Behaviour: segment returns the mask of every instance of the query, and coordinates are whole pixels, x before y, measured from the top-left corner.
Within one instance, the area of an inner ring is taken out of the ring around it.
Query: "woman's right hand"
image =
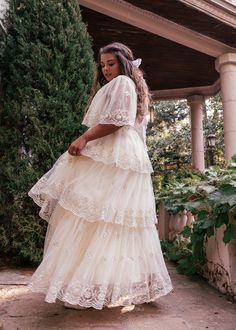
[[[73,156],[80,156],[81,154],[81,152],[86,145],[87,143],[87,141],[84,135],[81,136],[71,143],[68,149],[68,153]]]

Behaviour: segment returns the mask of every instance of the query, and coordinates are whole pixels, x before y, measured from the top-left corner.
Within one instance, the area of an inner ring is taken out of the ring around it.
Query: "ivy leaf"
[[[177,272],[181,274],[192,275],[196,273],[196,268],[195,261],[192,255],[187,258],[185,258],[178,261]]]
[[[193,211],[196,210],[198,212],[200,208],[202,208],[204,206],[204,202],[201,198],[200,200],[192,201],[188,201],[190,202],[185,203],[185,209]]]
[[[230,210],[230,212],[233,216],[234,219],[236,219],[236,205],[234,205]]]
[[[224,212],[226,213],[219,213],[216,218],[215,221],[215,227],[218,228],[222,226],[224,224],[228,224],[229,220],[228,215],[228,213]]]
[[[208,219],[201,224],[200,228],[205,229],[206,229],[213,226],[214,225],[214,221],[211,217],[210,219]]]
[[[220,190],[213,193],[209,196],[208,200],[213,202],[214,206],[218,208],[219,207],[221,207],[221,205],[227,205],[234,206],[232,205],[236,204],[236,188],[235,188],[230,185],[224,185],[224,186],[223,190],[219,189]]]
[[[190,227],[186,226],[185,226],[181,233],[182,234],[184,238],[189,238],[191,235],[192,231]]]
[[[212,226],[210,227],[208,227],[207,230],[207,236],[209,237],[213,236],[215,231],[214,232],[214,227]]]
[[[196,257],[196,260],[203,260],[204,256],[204,248],[203,250],[204,241],[203,237],[198,237],[197,241],[196,239],[193,246],[193,255],[195,259]]]
[[[219,191],[224,195],[228,196],[231,195],[235,195],[236,193],[236,187],[235,187],[230,184],[225,184],[219,187]]]
[[[236,238],[236,226],[232,224],[229,224],[224,232],[223,240],[225,244],[229,243],[231,240]]]
[[[191,241],[193,246],[197,245],[199,243],[201,245],[203,245],[204,237],[204,231],[198,229],[198,232],[196,232],[192,233],[191,237]]]
[[[206,210],[200,210],[202,211],[198,212],[198,219],[199,221],[207,219],[208,213]]]
[[[213,193],[216,189],[216,187],[212,185],[200,185],[199,188],[200,189],[204,191],[208,194]]]

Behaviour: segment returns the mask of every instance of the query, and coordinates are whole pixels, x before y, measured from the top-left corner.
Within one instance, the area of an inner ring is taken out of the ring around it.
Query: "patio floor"
[[[166,262],[174,285],[174,292],[166,296],[161,298],[155,303],[136,306],[133,311],[125,312],[121,307],[111,308],[105,308],[101,311],[90,309],[82,311],[66,309],[60,301],[54,304],[49,304],[44,301],[44,295],[30,292],[26,286],[33,271],[32,269],[0,269],[0,330],[34,330],[61,329],[65,330],[70,329],[87,329],[100,330],[104,329],[135,330],[153,329],[166,330],[201,330],[205,329],[214,330],[236,330],[236,304],[228,301],[226,297],[207,284],[207,282],[197,276],[191,277],[177,274],[173,263]]]

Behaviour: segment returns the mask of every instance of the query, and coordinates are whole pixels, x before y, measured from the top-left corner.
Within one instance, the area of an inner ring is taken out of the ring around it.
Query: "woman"
[[[146,84],[130,49],[123,44],[113,43],[99,50],[98,69],[94,90],[98,83],[102,86],[94,96],[82,123],[90,128],[71,144],[68,150],[57,161],[52,169],[42,177],[28,193],[41,208],[40,215],[49,222],[45,244],[43,261],[31,278],[30,288],[34,291],[46,293],[45,301],[51,303],[59,299],[65,302],[65,306],[80,309],[91,307],[98,309],[111,305],[122,306],[153,301],[172,290],[171,282],[163,258],[155,225],[156,221],[155,204],[150,174],[152,169],[147,153],[145,142],[145,117],[148,107],[149,96]]]

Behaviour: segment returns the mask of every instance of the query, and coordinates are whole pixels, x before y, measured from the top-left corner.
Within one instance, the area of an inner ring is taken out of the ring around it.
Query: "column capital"
[[[205,102],[205,98],[204,96],[199,94],[200,95],[192,95],[188,97],[187,98],[187,104],[190,105],[197,103],[195,104],[201,104],[202,106]]]
[[[235,64],[236,66],[236,53],[226,53],[221,55],[216,59],[215,63],[215,67],[218,72],[220,72],[221,67],[226,64]]]

